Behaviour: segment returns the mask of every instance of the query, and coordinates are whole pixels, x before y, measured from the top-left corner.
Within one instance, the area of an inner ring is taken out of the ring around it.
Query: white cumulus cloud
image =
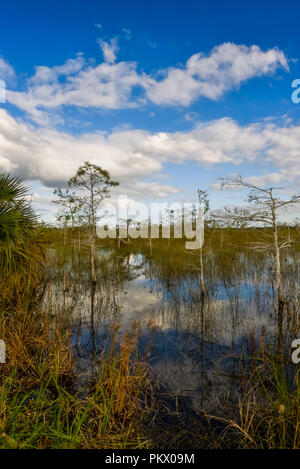
[[[187,106],[202,97],[214,100],[221,98],[226,92],[237,87],[247,80],[264,75],[273,75],[279,68],[288,71],[288,61],[284,53],[276,47],[265,51],[255,45],[249,46],[224,43],[216,47],[207,55],[200,53],[192,55],[183,67],[172,67],[162,70],[157,74],[151,73],[147,74],[139,70],[137,63],[132,61],[117,61],[117,53],[119,49],[116,38],[108,42],[101,39],[98,41],[103,53],[104,62],[98,64],[94,59],[86,60],[81,53],[74,59],[68,59],[64,64],[54,67],[38,66],[33,76],[28,79],[26,91],[7,91],[7,100],[26,112],[35,122],[46,126],[63,120],[62,111],[67,106],[75,106],[87,109],[122,109],[143,106],[149,101],[158,105],[173,105]],[[6,67],[6,74],[10,69],[0,61],[0,69]]]
[[[102,51],[105,62],[111,63],[115,63],[119,49],[116,38],[112,38],[110,42],[107,42],[102,39],[98,39],[98,43]]]
[[[7,80],[13,77],[14,77],[15,73],[13,67],[9,64],[4,59],[0,57],[0,79],[5,80]]]
[[[162,185],[158,183],[159,175],[164,175],[164,167],[166,163],[180,164],[186,161],[193,161],[205,167],[219,168],[222,163],[222,176],[228,163],[228,172],[235,168],[238,173],[240,164],[244,163],[257,169],[260,184],[265,182],[286,184],[300,181],[300,126],[269,121],[265,121],[242,126],[230,118],[225,118],[198,124],[187,131],[175,132],[151,132],[137,129],[115,130],[109,133],[100,131],[73,136],[67,133],[43,128],[35,128],[10,116],[4,109],[0,109],[0,170],[10,171],[21,176],[27,180],[37,180],[50,187],[65,183],[76,171],[79,166],[86,160],[99,165],[111,172],[112,177],[121,183],[120,188],[121,192],[142,197],[165,197],[179,189],[170,185]]]
[[[219,99],[227,91],[252,78],[272,74],[279,68],[289,70],[287,59],[284,53],[280,50],[275,48],[264,51],[255,45],[248,47],[244,45],[237,45],[233,43],[224,43],[213,48],[211,52],[207,56],[201,53],[195,54],[188,59],[184,67],[172,67],[162,72],[165,76],[162,80],[158,81],[148,92],[148,98],[156,104],[175,105],[187,106],[202,96],[213,100]]]

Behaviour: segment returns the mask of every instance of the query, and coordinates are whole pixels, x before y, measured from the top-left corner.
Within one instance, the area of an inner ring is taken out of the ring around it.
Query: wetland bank
[[[74,194],[63,198],[64,213],[58,217],[58,226],[46,226],[38,223],[25,197],[27,191],[21,180],[2,175],[2,213],[10,213],[11,221],[2,232],[2,253],[1,337],[6,341],[7,363],[1,365],[0,422],[1,428],[0,443],[2,448],[253,448],[299,448],[299,392],[298,366],[291,362],[291,344],[299,332],[299,285],[300,235],[298,225],[276,224],[276,235],[281,244],[280,259],[283,304],[278,299],[278,277],[273,255],[265,248],[264,239],[274,239],[270,226],[251,226],[226,217],[207,218],[205,224],[205,243],[201,250],[186,251],[185,239],[166,239],[100,239],[93,235],[87,219],[74,218]]]

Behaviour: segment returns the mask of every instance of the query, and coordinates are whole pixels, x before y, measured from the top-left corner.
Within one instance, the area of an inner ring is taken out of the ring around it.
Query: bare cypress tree
[[[151,220],[151,217],[149,217],[148,220],[148,242],[150,254],[150,257],[152,257],[152,235],[151,231],[152,229],[151,222],[152,224]]]
[[[67,289],[66,284],[67,284],[66,277],[66,254],[65,249],[67,241],[67,231],[68,225],[70,218],[70,214],[64,208],[64,210],[57,214],[56,218],[59,223],[61,223],[61,225],[63,232],[63,292],[65,293]],[[64,297],[64,302],[65,300],[65,295]]]
[[[198,257],[199,261],[199,268],[198,263],[191,265],[199,272],[200,276],[200,283],[201,301],[202,305],[204,304],[205,288],[204,272],[203,257],[203,247],[200,247],[198,253],[198,249],[193,251],[189,250],[190,251],[184,251],[188,254]],[[201,212],[205,216],[209,210],[209,205],[208,194],[207,190],[202,190],[198,189],[198,198]],[[193,206],[192,211],[192,217],[195,219],[197,216],[196,206]],[[205,223],[205,220],[202,221]],[[196,228],[196,222],[195,225]]]
[[[208,194],[206,190],[202,190],[198,189],[198,197],[200,205],[202,209],[205,216],[209,209],[209,205]],[[199,262],[200,278],[201,292],[201,296],[204,297],[205,291],[204,273],[203,260],[203,249],[204,248],[200,247],[199,252]]]
[[[109,172],[96,165],[86,162],[81,166],[80,166],[75,176],[70,179],[68,183],[69,187],[76,191],[71,195],[80,207],[83,219],[85,220],[88,228],[89,238],[89,242],[91,257],[91,279],[93,284],[97,282],[95,265],[96,243],[96,228],[98,217],[97,211],[98,211],[104,199],[110,197],[109,192],[111,188],[116,186],[120,183],[111,180]]]
[[[76,197],[75,193],[71,193],[68,187],[67,189],[66,189],[56,188],[53,193],[58,197],[57,199],[52,201],[52,203],[53,203],[60,206],[64,208],[64,213],[68,214],[68,219],[71,220],[71,225],[72,229],[74,228],[75,224],[75,220],[76,216],[80,210],[80,205],[76,199]]]
[[[285,240],[280,240],[278,230],[278,212],[294,205],[300,203],[300,195],[293,196],[285,200],[277,196],[276,191],[284,189],[281,187],[263,187],[257,186],[246,181],[241,176],[230,178],[220,178],[222,188],[237,188],[237,187],[249,189],[248,206],[231,209],[225,209],[215,213],[215,217],[229,220],[236,226],[262,225],[269,227],[272,231],[272,238],[266,233],[263,240],[259,242],[252,243],[252,248],[258,251],[269,252],[273,254],[278,303],[278,325],[282,335],[283,310],[285,301],[282,275],[281,254],[281,250],[285,248],[290,247],[291,243],[289,239]]]

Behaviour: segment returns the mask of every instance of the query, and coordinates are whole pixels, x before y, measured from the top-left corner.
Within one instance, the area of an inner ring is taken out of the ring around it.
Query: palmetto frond
[[[35,231],[36,217],[27,199],[28,195],[28,189],[23,183],[21,179],[2,173],[0,176],[0,262],[1,272],[13,270],[17,267],[21,269],[24,264],[30,261],[30,244],[34,241]]]
[[[19,200],[26,197],[28,194],[28,188],[21,183],[23,182],[21,178],[11,176],[3,172],[0,176],[0,203],[5,202]]]

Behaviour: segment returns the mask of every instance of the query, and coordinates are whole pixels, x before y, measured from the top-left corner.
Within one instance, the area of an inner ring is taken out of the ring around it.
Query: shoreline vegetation
[[[175,399],[171,392],[158,381],[145,356],[138,354],[140,327],[135,321],[129,331],[123,332],[118,322],[112,323],[110,338],[99,353],[92,356],[93,366],[83,382],[78,381],[76,359],[72,340],[77,326],[68,304],[61,300],[55,305],[48,301],[49,271],[55,276],[67,296],[72,281],[83,272],[90,291],[92,306],[95,292],[99,285],[116,282],[126,266],[122,261],[132,254],[142,255],[157,272],[157,277],[173,282],[186,273],[199,279],[197,291],[193,291],[199,323],[210,294],[210,278],[222,278],[226,284],[229,270],[238,277],[242,268],[237,261],[255,242],[257,247],[263,237],[272,237],[272,228],[212,223],[206,226],[205,244],[201,254],[200,274],[197,253],[194,259],[184,248],[185,239],[136,239],[121,243],[117,239],[98,240],[95,235],[96,211],[99,206],[92,206],[74,193],[58,192],[62,209],[59,227],[50,227],[38,222],[28,201],[28,190],[20,179],[2,173],[0,180],[0,260],[1,264],[0,337],[6,342],[7,362],[0,365],[0,448],[67,448],[131,449],[148,448],[252,448],[300,448],[300,396],[299,369],[290,360],[290,344],[299,332],[299,303],[293,284],[300,247],[298,226],[276,225],[276,238],[289,239],[293,248],[294,264],[282,263],[280,274],[280,286],[271,264],[268,273],[273,290],[276,331],[270,339],[261,327],[258,341],[254,331],[248,350],[238,357],[237,385],[234,390],[226,389],[214,413],[185,411],[186,400]],[[83,184],[86,173],[96,171],[98,188],[97,197],[106,197],[110,188],[118,184],[111,181],[109,174],[86,163],[78,172],[72,184]],[[247,262],[250,270],[252,262],[265,268],[269,252],[263,247],[252,251]],[[102,258],[97,257],[97,251],[110,250],[114,262],[112,267]],[[158,327],[154,322],[148,327],[154,335]],[[286,259],[289,246],[284,244],[282,251]],[[80,215],[85,202],[85,219]],[[280,298],[275,297],[279,286]]]

